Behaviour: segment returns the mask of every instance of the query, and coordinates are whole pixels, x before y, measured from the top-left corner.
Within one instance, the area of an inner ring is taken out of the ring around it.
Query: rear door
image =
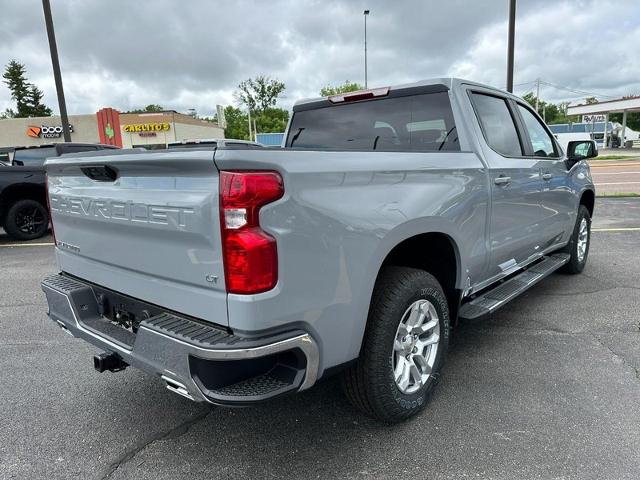
[[[57,247],[56,252],[61,270],[77,277],[162,307],[219,324],[227,324],[226,296],[221,251],[218,191],[218,172],[214,164],[212,151],[144,153],[116,153],[91,152],[83,156],[50,159],[47,163],[50,203]]]
[[[528,156],[538,160],[542,184],[540,200],[544,215],[542,226],[542,247],[547,248],[562,242],[565,235],[570,233],[574,224],[576,211],[575,204],[575,196],[567,182],[568,171],[566,162],[563,154],[553,137],[544,124],[528,105],[517,103],[517,110],[522,122],[524,137],[526,142],[525,149]]]
[[[492,91],[479,91],[474,89],[470,94],[472,102],[484,140],[483,151],[488,165],[492,201],[490,218],[489,249],[491,253],[491,259],[487,275],[488,278],[507,273],[539,251],[541,239],[541,223],[544,217],[540,201],[541,180],[538,159],[525,157],[525,143],[518,130],[512,103],[507,99]]]

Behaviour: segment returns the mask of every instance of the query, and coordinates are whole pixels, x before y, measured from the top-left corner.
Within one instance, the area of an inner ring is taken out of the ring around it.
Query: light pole
[[[513,81],[514,59],[515,22],[516,12],[516,0],[509,0],[509,13],[508,36],[507,66],[507,91],[511,93],[513,92]]]
[[[49,0],[42,0],[43,8],[52,63],[54,78],[57,94],[62,126],[64,141],[67,142],[71,142],[70,132],[62,81],[59,62],[52,17],[50,4]]]
[[[365,90],[368,86],[367,65],[367,18],[370,12],[370,10],[364,10],[363,15],[364,13],[364,76]]]

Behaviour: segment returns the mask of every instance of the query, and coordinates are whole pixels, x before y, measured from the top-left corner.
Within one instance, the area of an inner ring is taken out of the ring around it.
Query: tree
[[[588,105],[595,104],[599,103],[597,99],[594,97],[588,97],[585,99],[585,103]]]
[[[263,111],[256,113],[255,117],[256,131],[259,133],[279,133],[285,131],[289,118],[289,111],[279,108],[268,108]]]
[[[227,106],[224,110],[225,119],[227,124],[224,131],[225,135],[225,138],[229,138],[245,140],[249,140],[249,131],[247,114],[240,109],[232,106]],[[215,115],[211,121],[218,122],[217,115]]]
[[[253,79],[250,78],[241,82],[238,86],[238,90],[234,93],[234,97],[237,103],[246,106],[251,112],[258,111],[264,111],[269,108],[275,106],[278,97],[286,88],[284,83],[276,79],[272,79],[267,76],[260,75]]]
[[[578,122],[578,116],[572,116],[570,117],[566,115],[566,108],[568,104],[563,103],[557,104],[549,103],[539,100],[538,103],[538,112],[540,116],[544,118],[546,123],[550,125],[551,124]],[[535,109],[536,103],[536,97],[533,92],[530,92],[521,97]]]
[[[43,92],[33,84],[28,82],[25,66],[15,60],[11,60],[5,67],[5,71],[3,75],[3,81],[8,87],[11,92],[11,97],[16,103],[16,110],[7,109],[4,115],[19,118],[38,116],[51,116],[52,110],[42,103]]]
[[[43,93],[40,89],[35,86],[36,85],[31,84],[28,92],[27,99],[31,109],[31,116],[38,117],[46,117],[52,115],[52,109],[42,103]]]
[[[336,87],[328,86],[325,87],[320,90],[320,96],[331,96],[365,89],[361,84],[354,82],[350,82],[347,80],[343,85],[335,86]]]
[[[141,109],[135,109],[125,113],[143,113],[160,112],[164,111],[164,109],[161,105],[155,104],[150,104],[145,107]]]
[[[636,131],[640,130],[640,113],[636,112],[628,112],[627,117],[627,121],[626,126],[631,129]],[[623,118],[623,113],[611,113],[609,116],[609,121],[618,123],[622,124]]]

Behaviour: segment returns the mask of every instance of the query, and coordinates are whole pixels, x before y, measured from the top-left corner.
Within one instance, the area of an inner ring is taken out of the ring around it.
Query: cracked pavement
[[[383,478],[411,476],[438,479],[476,478],[521,479],[637,479],[640,475],[640,231],[622,232],[593,232],[589,264],[581,276],[552,275],[484,322],[462,324],[454,334],[446,369],[429,407],[414,420],[389,428],[362,416],[343,399],[336,379],[328,379],[306,392],[246,409],[225,409],[196,404],[166,390],[157,379],[130,368],[123,372],[97,374],[92,367],[93,347],[65,335],[47,319],[39,280],[55,269],[51,247],[0,248],[0,380],[1,388],[0,478],[154,479],[195,478]],[[594,227],[640,227],[640,199],[597,199]]]

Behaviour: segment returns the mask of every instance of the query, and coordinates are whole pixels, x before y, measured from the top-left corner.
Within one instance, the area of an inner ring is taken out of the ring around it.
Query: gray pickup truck
[[[597,154],[592,141],[572,142],[564,153],[545,125],[524,100],[494,88],[457,79],[437,79],[399,87],[383,88],[297,102],[282,149],[216,148],[158,152],[120,151],[73,155],[47,160],[49,199],[59,273],[42,281],[51,317],[61,328],[105,351],[93,358],[97,371],[118,371],[130,365],[157,375],[170,390],[193,400],[223,405],[245,405],[312,387],[321,377],[340,372],[347,397],[365,413],[389,423],[408,418],[424,408],[444,365],[451,330],[459,320],[484,318],[557,269],[579,274],[587,261],[595,191],[586,159]]]

